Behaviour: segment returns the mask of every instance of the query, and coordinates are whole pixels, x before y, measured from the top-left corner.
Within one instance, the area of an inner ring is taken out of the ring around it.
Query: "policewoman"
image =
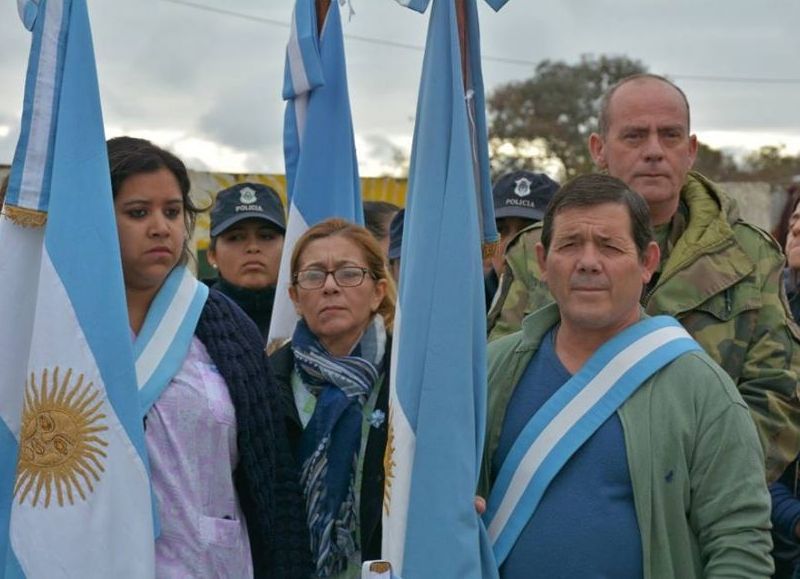
[[[276,191],[270,187],[259,183],[243,182],[218,192],[210,214],[210,243],[207,257],[209,262],[218,272],[218,280],[211,286],[234,300],[256,324],[264,340],[268,337],[286,226],[283,206]]]

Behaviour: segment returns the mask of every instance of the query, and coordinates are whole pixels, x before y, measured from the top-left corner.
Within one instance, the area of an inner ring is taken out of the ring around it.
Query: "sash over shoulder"
[[[141,330],[134,343],[135,366],[139,393],[140,406],[142,417],[146,414],[181,367],[189,349],[199,319],[209,291],[207,287],[196,279],[186,267],[178,266],[168,276],[152,303]]]
[[[576,374],[555,393],[531,418],[513,444],[501,467],[488,499],[487,511],[484,517],[498,566],[504,562],[522,531],[537,507],[549,485],[568,460],[621,405],[650,377],[682,354],[702,349],[677,320],[668,316],[657,316],[644,319],[626,329],[600,347]]]

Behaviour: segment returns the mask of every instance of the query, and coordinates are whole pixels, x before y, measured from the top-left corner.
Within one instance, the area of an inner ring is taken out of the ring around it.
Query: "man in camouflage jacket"
[[[789,314],[782,283],[783,253],[768,234],[740,219],[735,202],[727,197],[717,186],[697,173],[688,172],[696,153],[696,138],[689,134],[688,102],[680,89],[659,76],[643,75],[623,80],[609,91],[601,105],[600,134],[592,134],[589,148],[598,167],[625,181],[648,201],[654,224],[669,230],[662,242],[662,260],[657,274],[642,295],[642,304],[649,315],[668,314],[676,317],[736,383],[753,416],[765,451],[768,482],[775,481],[800,450],[800,404],[797,397],[797,383],[800,366],[800,335]],[[505,270],[489,317],[490,341],[520,329],[522,317],[553,301],[540,277],[534,248],[540,237],[541,226],[536,224],[524,230],[507,246]]]

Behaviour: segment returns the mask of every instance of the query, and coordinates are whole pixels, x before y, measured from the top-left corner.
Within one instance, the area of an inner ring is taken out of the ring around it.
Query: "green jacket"
[[[697,173],[690,173],[680,199],[689,212],[683,232],[667,253],[657,285],[641,301],[648,315],[667,314],[676,317],[733,380],[751,411],[764,449],[768,481],[775,481],[800,451],[800,403],[797,396],[798,369],[800,365],[800,334],[791,319],[782,282],[783,255],[779,247],[767,233],[740,220],[737,205],[712,183]],[[489,317],[490,341],[518,330],[524,316],[553,300],[546,286],[541,280],[534,248],[540,237],[541,223],[522,231],[506,249],[506,267]]]
[[[645,382],[617,411],[622,424],[643,551],[644,579],[717,577],[754,579],[771,576],[770,498],[764,479],[763,455],[754,426],[746,407],[729,377],[705,353],[694,352],[682,355]],[[525,319],[522,331],[492,342],[489,347],[489,399],[486,445],[478,494],[485,496],[491,487],[491,460],[497,446],[508,403],[515,387],[546,332],[560,319],[557,307],[553,303]]]

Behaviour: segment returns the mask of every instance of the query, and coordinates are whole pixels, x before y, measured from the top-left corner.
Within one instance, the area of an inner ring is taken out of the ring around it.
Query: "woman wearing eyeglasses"
[[[361,561],[380,558],[383,487],[383,456],[387,438],[390,336],[396,292],[379,245],[367,230],[340,219],[330,219],[309,229],[296,243],[290,263],[292,280],[289,293],[300,318],[290,343],[274,353],[270,363],[287,401],[289,430],[305,496],[312,551],[319,577],[359,577]]]

